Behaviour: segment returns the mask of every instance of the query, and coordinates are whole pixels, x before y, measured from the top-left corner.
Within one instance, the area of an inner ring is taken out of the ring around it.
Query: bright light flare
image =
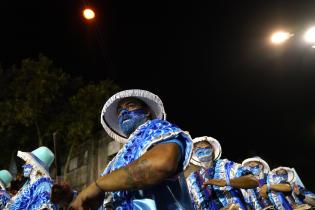
[[[271,38],[271,42],[274,44],[281,44],[285,42],[292,36],[294,35],[287,32],[279,31],[280,32],[276,32],[272,34]]]
[[[94,18],[95,16],[95,14],[93,10],[88,8],[86,8],[85,10],[84,8],[83,15],[85,19],[90,20]]]
[[[308,29],[305,34],[304,36],[304,40],[309,43],[315,43],[315,27],[311,27],[313,28]]]

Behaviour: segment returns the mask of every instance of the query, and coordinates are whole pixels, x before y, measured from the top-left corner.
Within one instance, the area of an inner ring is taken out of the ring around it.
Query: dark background
[[[189,132],[194,137],[208,135],[217,138],[222,144],[224,158],[239,161],[257,154],[267,161],[272,168],[282,165],[296,168],[306,187],[315,190],[315,182],[313,173],[315,141],[315,50],[302,41],[304,31],[315,22],[315,0],[289,0],[279,1],[255,0],[233,1],[229,0],[181,2],[100,0],[86,1],[29,1],[12,0],[1,2],[0,23],[0,61],[4,67],[19,62],[22,58],[35,57],[41,52],[52,59],[68,73],[95,81],[111,78],[124,89],[133,88],[147,89],[160,96],[165,105],[169,121],[173,122]],[[283,46],[272,46],[269,41],[271,33],[278,29],[288,30],[296,35]],[[95,9],[96,17],[93,21],[87,21],[82,18],[82,8],[88,5]]]

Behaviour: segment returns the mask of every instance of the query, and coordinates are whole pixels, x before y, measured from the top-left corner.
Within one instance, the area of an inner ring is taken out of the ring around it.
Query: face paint
[[[276,174],[277,176],[281,178],[281,180],[288,180],[288,174],[286,173],[284,174]]]
[[[23,173],[24,177],[29,177],[33,168],[34,167],[30,164],[25,164],[21,167],[23,168]]]
[[[259,165],[255,165],[257,166],[249,167],[250,171],[254,174],[252,175],[256,175],[256,176],[261,174],[262,170],[260,166]]]
[[[212,148],[208,147],[206,148],[195,148],[193,152],[192,157],[195,161],[199,162],[201,166],[205,168],[210,167],[210,166],[212,163],[212,156],[213,152]]]
[[[139,109],[131,111],[126,110],[128,109],[124,109],[119,112],[118,122],[120,127],[123,133],[128,136],[134,131],[135,131],[137,127],[146,122],[148,119],[147,113],[143,109]]]

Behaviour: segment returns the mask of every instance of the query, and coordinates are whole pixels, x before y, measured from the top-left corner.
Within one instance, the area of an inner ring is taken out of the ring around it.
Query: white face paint
[[[33,166],[30,164],[25,164],[21,167],[23,168],[23,173],[24,177],[30,177],[31,171],[32,173]]]
[[[192,159],[193,164],[195,164],[205,168],[209,168],[212,164],[213,160],[213,150],[210,145],[206,147],[195,147],[193,150]]]

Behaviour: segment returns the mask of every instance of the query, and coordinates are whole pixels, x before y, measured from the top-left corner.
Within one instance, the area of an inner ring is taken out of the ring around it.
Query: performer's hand
[[[300,194],[300,191],[298,185],[295,184],[293,188],[295,194],[298,195]]]
[[[94,209],[98,209],[102,204],[103,199],[104,201],[104,193],[101,189],[97,187],[95,183],[93,183],[90,185],[82,191],[79,194],[75,200],[71,203],[70,208],[72,210],[77,210]]]
[[[267,189],[268,190],[266,183],[265,185],[263,185],[260,189],[259,193],[263,198],[268,199]]]
[[[226,186],[226,181],[222,179],[211,179],[203,183],[203,187],[206,187],[208,185],[214,185],[222,187]]]

